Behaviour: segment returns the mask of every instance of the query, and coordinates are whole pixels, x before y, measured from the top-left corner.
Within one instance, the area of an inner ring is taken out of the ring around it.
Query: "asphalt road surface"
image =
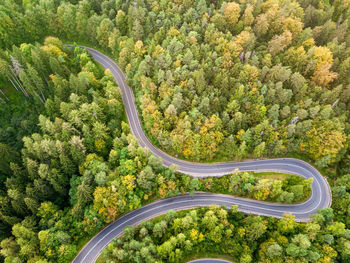
[[[142,129],[132,90],[127,84],[123,73],[116,63],[110,58],[98,51],[87,47],[81,47],[87,49],[94,59],[105,68],[110,70],[122,93],[122,97],[132,134],[138,139],[141,146],[148,149],[156,156],[161,158],[164,166],[169,166],[176,163],[179,172],[195,177],[220,176],[230,173],[236,169],[243,171],[253,171],[257,172],[268,171],[289,173],[299,175],[305,178],[313,178],[312,189],[312,195],[308,200],[300,204],[289,205],[268,203],[249,199],[237,198],[228,195],[196,193],[193,197],[187,195],[175,197],[158,201],[131,212],[123,216],[111,224],[94,237],[80,252],[77,257],[72,261],[75,263],[91,263],[95,261],[104,247],[108,245],[114,238],[122,234],[123,228],[128,225],[134,225],[153,217],[157,215],[163,214],[170,209],[178,210],[203,206],[208,206],[214,204],[227,206],[238,205],[239,211],[260,215],[278,217],[282,217],[284,213],[292,213],[297,221],[307,221],[311,214],[315,214],[319,209],[330,207],[331,203],[331,193],[330,188],[325,178],[311,165],[301,160],[290,158],[286,158],[259,160],[254,160],[239,162],[224,162],[207,164],[184,161],[173,157],[160,150],[151,143]]]

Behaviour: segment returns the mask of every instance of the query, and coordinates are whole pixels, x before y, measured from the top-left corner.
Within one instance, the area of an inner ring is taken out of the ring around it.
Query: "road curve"
[[[241,212],[277,217],[282,217],[284,213],[292,213],[297,221],[307,221],[310,215],[316,213],[318,209],[330,207],[331,203],[331,193],[330,188],[325,178],[312,166],[304,161],[292,158],[284,158],[261,160],[257,160],[238,162],[224,162],[207,164],[184,161],[170,156],[153,145],[143,131],[141,125],[132,90],[127,84],[123,73],[116,63],[111,59],[97,50],[86,47],[80,47],[87,49],[94,59],[105,68],[110,70],[121,91],[124,104],[131,132],[138,139],[141,146],[148,149],[157,157],[161,158],[164,166],[169,166],[174,163],[179,167],[178,171],[194,177],[220,176],[231,173],[235,169],[242,171],[271,171],[295,174],[307,178],[313,178],[311,197],[304,203],[292,205],[275,204],[217,194],[207,194],[197,193],[193,197],[187,196],[180,196],[158,201],[149,205],[133,211],[117,220],[99,233],[83,248],[73,262],[76,263],[85,262],[94,262],[103,248],[117,236],[121,234],[123,228],[127,225],[134,225],[156,215],[163,214],[170,209],[180,210],[186,208],[192,207],[207,206],[213,204],[230,206],[236,204]],[[128,219],[131,215],[132,219]]]
[[[214,204],[220,206],[230,207],[234,205],[238,205],[238,209],[249,214],[252,208],[249,199],[238,198],[228,195],[205,193],[196,193],[192,196],[188,195],[181,195],[169,198],[159,200],[132,211],[122,216],[109,225],[95,236],[86,244],[73,261],[73,263],[91,263],[95,262],[101,252],[113,239],[122,235],[124,227],[131,225],[136,225],[144,221],[166,213],[169,209],[178,210],[189,209],[199,207],[206,207]],[[255,214],[265,215],[273,213],[272,214],[277,217],[283,216],[278,211],[270,210],[266,207],[261,209],[257,208],[253,209]],[[276,205],[276,209],[281,206]]]

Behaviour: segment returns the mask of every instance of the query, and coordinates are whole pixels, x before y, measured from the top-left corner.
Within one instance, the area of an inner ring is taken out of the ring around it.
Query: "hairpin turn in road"
[[[176,163],[179,172],[195,177],[220,176],[230,173],[236,169],[243,171],[253,171],[257,172],[266,171],[281,172],[295,174],[307,178],[313,178],[311,197],[303,203],[291,205],[268,203],[249,199],[237,198],[227,195],[203,193],[195,193],[194,196],[183,195],[157,201],[129,213],[121,217],[112,223],[90,240],[73,261],[73,263],[94,263],[104,247],[106,247],[115,237],[120,236],[123,232],[123,228],[128,225],[134,225],[146,220],[165,213],[170,209],[179,210],[203,206],[218,205],[224,205],[229,208],[233,205],[237,205],[239,211],[260,215],[278,217],[282,217],[286,212],[294,215],[296,221],[307,221],[311,214],[315,214],[318,209],[330,207],[332,198],[330,188],[326,179],[312,166],[304,161],[292,158],[284,158],[246,161],[240,162],[224,162],[207,164],[184,161],[173,157],[160,150],[151,143],[142,129],[132,90],[127,84],[123,72],[113,60],[95,49],[81,46],[81,48],[87,49],[94,59],[106,69],[110,70],[121,91],[123,101],[131,132],[138,139],[141,146],[148,149],[157,157],[161,158],[164,166],[169,166]]]

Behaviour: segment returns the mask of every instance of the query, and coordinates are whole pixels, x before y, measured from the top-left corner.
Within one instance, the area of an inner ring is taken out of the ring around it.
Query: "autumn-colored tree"
[[[282,34],[278,36],[274,36],[269,42],[268,47],[269,52],[274,56],[275,55],[282,51],[291,44],[292,40],[292,33],[289,31],[287,30],[282,33]]]
[[[224,16],[226,20],[226,22],[230,27],[234,26],[237,22],[240,16],[240,12],[241,10],[238,4],[234,2],[230,2],[226,4],[224,8]]]
[[[315,160],[328,156],[330,157],[329,163],[335,161],[338,153],[343,148],[346,138],[346,137],[342,130],[336,129],[330,120],[323,121],[315,121],[312,127],[306,134],[307,141],[302,146],[305,150],[309,156]]]

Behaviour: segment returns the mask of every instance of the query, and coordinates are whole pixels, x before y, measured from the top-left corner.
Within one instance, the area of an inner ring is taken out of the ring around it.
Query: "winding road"
[[[331,193],[330,188],[325,178],[311,165],[301,160],[290,158],[285,158],[247,161],[239,162],[224,162],[207,164],[184,161],[173,157],[160,150],[151,143],[142,129],[132,90],[127,84],[123,72],[113,60],[95,49],[80,46],[87,49],[94,59],[106,69],[110,70],[121,91],[124,105],[132,134],[138,139],[141,146],[148,149],[157,157],[161,158],[164,166],[169,166],[176,163],[179,172],[195,177],[220,176],[230,173],[237,168],[241,171],[253,171],[257,172],[266,171],[281,172],[295,174],[307,178],[313,178],[311,197],[303,203],[294,205],[276,204],[241,198],[236,198],[232,196],[219,194],[199,193],[195,193],[194,196],[183,195],[157,201],[129,213],[119,218],[104,229],[88,242],[73,261],[73,263],[93,263],[97,259],[103,248],[107,246],[114,238],[120,236],[123,232],[123,228],[128,225],[134,225],[146,220],[165,213],[170,209],[178,210],[203,206],[209,206],[213,204],[228,206],[237,205],[239,211],[260,215],[277,217],[281,217],[286,213],[292,213],[297,221],[307,221],[311,214],[315,214],[319,209],[330,207],[331,203]],[[201,261],[193,261],[196,262],[225,262],[225,261],[206,259]]]

